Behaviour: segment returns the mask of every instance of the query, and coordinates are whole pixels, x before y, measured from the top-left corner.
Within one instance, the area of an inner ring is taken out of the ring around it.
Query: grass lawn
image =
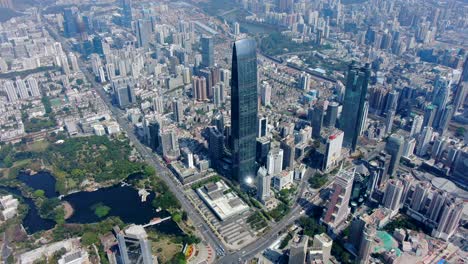
[[[27,147],[28,151],[39,152],[45,151],[49,145],[49,143],[47,141],[43,140],[39,141],[37,141],[31,144],[27,145]]]
[[[171,242],[169,238],[161,237],[159,237],[158,240],[152,240],[151,242],[152,248],[152,252],[156,254],[160,259],[162,263],[166,263],[170,261],[176,254],[182,251],[182,245]]]

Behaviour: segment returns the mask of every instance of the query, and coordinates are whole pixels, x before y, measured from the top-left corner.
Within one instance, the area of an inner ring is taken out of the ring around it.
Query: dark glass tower
[[[70,8],[65,8],[63,13],[64,21],[64,35],[67,37],[72,37],[76,36],[78,31],[76,19],[76,9]]]
[[[213,38],[212,38],[208,36],[202,36],[201,38],[202,58],[202,63],[201,63],[203,67],[210,67],[214,66],[214,47]]]
[[[343,109],[340,122],[340,126],[344,133],[344,143],[354,151],[355,151],[360,130],[362,122],[364,122],[364,107],[368,87],[368,83],[370,75],[370,71],[368,63],[365,67],[360,68],[354,61],[350,65],[348,70]]]
[[[122,23],[124,27],[131,28],[132,16],[132,0],[121,0],[122,2]]]
[[[232,176],[242,184],[246,183],[248,177],[255,177],[256,138],[257,130],[257,73],[256,42],[252,39],[243,39],[235,42],[233,48],[232,63],[231,96],[231,106],[232,160]]]

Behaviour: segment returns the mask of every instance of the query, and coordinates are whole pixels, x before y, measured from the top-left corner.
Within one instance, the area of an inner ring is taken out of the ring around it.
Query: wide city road
[[[187,212],[189,218],[207,243],[209,243],[215,250],[217,249],[226,250],[220,240],[212,231],[185,196],[183,188],[176,179],[172,172],[145,146],[136,138],[134,131],[133,126],[128,123],[126,119],[122,118],[124,112],[113,105],[112,104],[111,100],[104,90],[102,84],[96,82],[94,77],[87,68],[86,65],[81,58],[77,56],[78,63],[82,72],[95,89],[96,93],[101,97],[108,107],[116,120],[127,135],[130,141],[148,164],[152,165],[157,170],[158,174],[181,203],[182,208]],[[51,25],[47,25],[47,29],[55,40],[61,43],[64,50],[68,52],[73,51],[65,38],[59,35]]]
[[[203,237],[204,241],[211,245],[216,250],[220,250],[228,254],[216,260],[217,263],[243,263],[253,258],[259,253],[268,248],[277,239],[282,231],[300,218],[302,209],[297,200],[303,195],[307,185],[307,179],[316,171],[312,169],[308,169],[301,183],[293,205],[288,214],[281,220],[270,227],[270,231],[263,235],[253,243],[250,244],[238,251],[230,252],[226,249],[221,241],[213,232],[205,221],[199,214],[184,194],[183,186],[178,182],[173,174],[154,153],[141,143],[135,135],[133,126],[123,116],[125,112],[113,105],[110,98],[103,88],[102,84],[96,82],[95,77],[88,69],[86,63],[77,55],[78,64],[83,73],[94,88],[96,92],[106,104],[124,132],[126,133],[130,141],[148,164],[151,164],[156,170],[160,176],[181,203],[183,210],[185,210],[199,232]],[[61,43],[64,50],[68,52],[72,51],[71,47],[66,39],[57,33],[55,29],[52,25],[48,25],[47,29],[51,35],[57,41]]]

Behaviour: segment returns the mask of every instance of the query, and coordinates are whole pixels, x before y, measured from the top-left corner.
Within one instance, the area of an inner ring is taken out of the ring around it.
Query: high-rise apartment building
[[[394,179],[390,179],[387,183],[385,190],[384,195],[382,202],[382,205],[386,208],[390,209],[391,210],[395,213],[397,213],[401,206],[401,202],[404,189],[404,187],[403,183],[399,180]]]
[[[421,131],[423,123],[424,118],[420,115],[416,115],[413,119],[413,122],[411,127],[410,136],[417,136]]]

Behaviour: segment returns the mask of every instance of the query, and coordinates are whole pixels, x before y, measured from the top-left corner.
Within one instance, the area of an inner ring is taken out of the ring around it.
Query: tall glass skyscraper
[[[131,28],[132,16],[132,0],[121,0],[122,2],[122,23],[124,27]]]
[[[203,67],[210,67],[214,66],[214,47],[213,38],[208,36],[202,36],[201,38],[202,58],[202,63],[201,63]]]
[[[63,13],[64,23],[64,35],[67,37],[73,37],[77,35],[78,29],[76,19],[77,8],[65,8]]]
[[[343,109],[340,121],[340,127],[344,132],[344,142],[346,146],[350,147],[352,151],[355,151],[358,137],[360,132],[361,125],[364,121],[364,108],[370,75],[370,71],[368,63],[365,67],[360,68],[355,62],[352,62],[349,67],[347,76],[347,80],[345,92],[345,96],[343,105]]]
[[[257,73],[256,42],[252,39],[243,39],[235,42],[233,46],[232,64],[231,95],[231,104],[232,146],[233,178],[237,179],[241,184],[245,184],[249,177],[255,178],[256,135],[257,131]]]

